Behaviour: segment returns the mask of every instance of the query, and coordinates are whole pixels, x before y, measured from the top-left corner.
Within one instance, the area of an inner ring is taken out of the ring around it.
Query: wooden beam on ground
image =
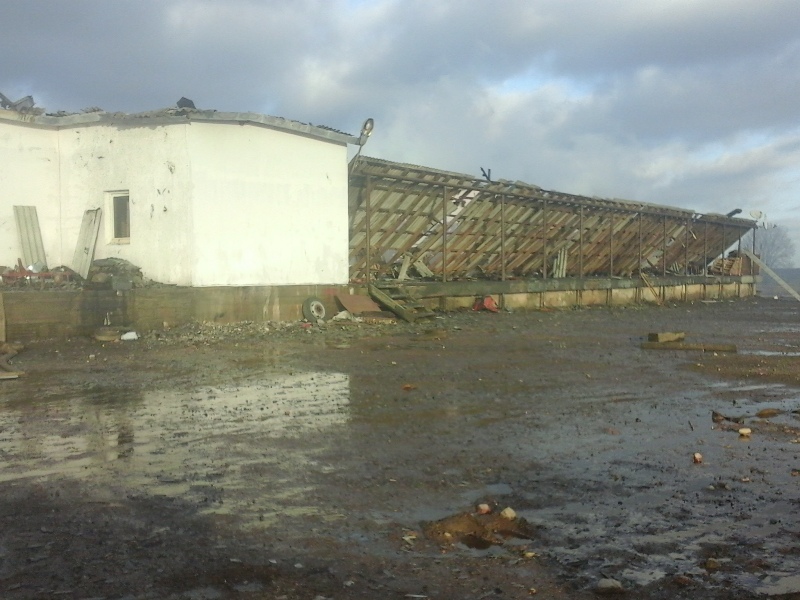
[[[733,353],[737,353],[737,348],[735,344],[711,344],[693,343],[671,342],[643,342],[640,348],[651,350],[670,350],[691,351],[710,352]]]
[[[661,343],[668,342],[682,342],[685,338],[685,332],[660,332],[656,333],[648,333],[648,342],[657,342]]]
[[[373,285],[369,285],[368,289],[371,297],[379,303],[404,320],[408,322],[412,322],[416,319],[414,312],[409,310],[400,303],[393,299],[387,294]]]

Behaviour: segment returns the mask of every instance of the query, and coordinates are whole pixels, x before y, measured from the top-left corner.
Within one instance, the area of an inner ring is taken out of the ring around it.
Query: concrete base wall
[[[651,287],[637,279],[565,279],[522,281],[493,281],[408,283],[406,287],[432,309],[454,310],[471,307],[477,297],[491,296],[498,305],[513,310],[534,310],[546,308],[562,308],[599,305],[620,306],[641,303],[681,302],[746,297],[755,295],[756,277],[654,277],[650,279]]]
[[[335,295],[367,294],[363,286],[330,286],[298,285],[294,286],[214,287],[206,288],[168,287],[141,288],[125,291],[101,290],[49,291],[15,291],[0,293],[0,335],[5,331],[5,341],[89,335],[107,320],[113,325],[134,329],[140,332],[162,329],[199,321],[222,323],[241,322],[294,321],[302,318],[302,304],[308,297],[318,297],[323,303],[329,316],[340,310]],[[532,310],[597,305],[620,306],[641,303],[673,302],[735,298],[755,295],[756,277],[706,278],[702,277],[676,278],[651,278],[652,289],[639,280],[599,279],[574,279],[494,282],[488,281],[412,283],[406,286],[431,308],[449,310],[471,307],[477,297],[492,296],[499,305],[514,310]]]
[[[137,289],[126,291],[98,290],[55,291],[19,291],[2,293],[1,305],[4,309],[6,341],[23,341],[40,338],[51,338],[89,335],[107,320],[114,326],[122,326],[142,332],[162,329],[199,321],[222,323],[241,322],[292,321],[302,319],[302,304],[308,297],[318,297],[323,303],[329,316],[338,310],[335,299],[336,295],[353,293],[357,290],[346,286],[308,286],[225,287],[211,288],[166,287]]]

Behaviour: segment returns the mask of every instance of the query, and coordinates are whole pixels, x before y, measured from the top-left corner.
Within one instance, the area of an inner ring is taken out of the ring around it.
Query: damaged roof
[[[418,263],[437,277],[460,278],[631,276],[642,273],[703,274],[707,266],[755,226],[755,221],[714,214],[701,214],[692,210],[623,199],[590,197],[548,190],[520,181],[491,181],[457,173],[360,156],[351,163],[349,210],[351,278],[362,279],[372,270],[389,275],[401,263]]]
[[[100,109],[92,108],[80,113],[69,113],[63,112],[43,114],[41,110],[25,111],[9,109],[0,111],[0,119],[44,127],[65,128],[90,125],[131,126],[142,126],[165,125],[192,122],[230,123],[249,124],[311,137],[340,144],[358,144],[360,138],[325,126],[315,125],[278,117],[249,112],[224,112],[200,109],[173,107],[138,113],[107,112]]]

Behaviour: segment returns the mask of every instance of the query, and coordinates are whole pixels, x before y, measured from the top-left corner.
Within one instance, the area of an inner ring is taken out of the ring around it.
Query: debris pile
[[[35,102],[32,96],[28,95],[15,101],[0,93],[0,108],[24,114],[41,115],[44,111],[43,109],[35,107]]]
[[[92,263],[87,280],[92,284],[98,284],[104,286],[109,285],[114,289],[122,290],[137,287],[143,287],[146,282],[139,267],[126,260],[118,258],[106,258],[96,260]]]
[[[14,289],[19,288],[48,289],[67,289],[77,287],[76,281],[78,277],[70,268],[63,266],[47,269],[44,265],[37,263],[24,267],[21,259],[16,268],[0,266],[0,288]]]
[[[430,539],[442,545],[462,544],[468,547],[476,549],[486,549],[494,545],[502,545],[510,538],[530,540],[534,537],[534,528],[527,520],[518,516],[512,508],[508,507],[498,513],[494,512],[488,504],[479,504],[474,512],[459,513],[443,519],[424,524],[424,533]]]

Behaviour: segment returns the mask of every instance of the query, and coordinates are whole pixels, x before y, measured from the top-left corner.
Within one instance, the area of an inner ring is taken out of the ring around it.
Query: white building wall
[[[61,264],[71,264],[84,210],[102,207],[103,216],[95,254],[95,259],[113,257],[125,259],[140,267],[145,277],[157,281],[182,285],[191,285],[191,173],[186,146],[186,124],[133,126],[128,118],[119,125],[93,125],[63,129],[59,132],[62,159],[61,180],[63,243],[60,249]],[[109,192],[128,191],[130,198],[130,238],[128,243],[118,243],[113,240],[113,220]]]
[[[36,206],[46,255],[50,259],[52,255],[56,262],[50,261],[51,266],[59,264],[60,255],[55,256],[61,243],[59,223],[60,219],[59,194],[59,175],[58,171],[59,157],[57,131],[0,120],[0,266],[16,267],[17,259],[23,257],[13,212],[13,205]]]
[[[347,197],[348,183],[346,145],[320,141],[251,124],[237,125],[193,122],[188,131],[188,144],[191,154],[194,205],[192,230],[194,235],[193,282],[194,286],[317,284],[347,283],[348,278],[348,216]]]
[[[23,118],[0,120],[0,265],[14,266],[21,253],[12,207],[16,204],[37,206],[48,266],[71,265],[84,212],[98,207],[104,210],[94,258],[121,257],[140,267],[147,278],[166,283],[196,286],[318,284],[345,283],[348,279],[347,146],[249,123],[223,122],[136,120],[130,118],[49,128],[22,122]],[[129,192],[131,232],[128,244],[114,241],[109,192]]]

